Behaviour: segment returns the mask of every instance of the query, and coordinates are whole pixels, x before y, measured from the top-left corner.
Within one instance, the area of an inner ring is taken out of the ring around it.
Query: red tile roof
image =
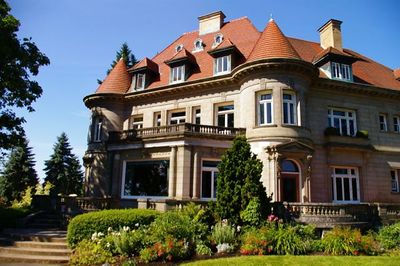
[[[128,72],[127,73],[127,68],[124,60],[120,59],[100,86],[97,88],[96,93],[126,93],[131,83],[131,78]]]
[[[333,47],[328,47],[320,52],[314,56],[313,61],[313,62],[317,62],[318,61],[325,56],[329,54],[332,54],[337,55],[343,57],[352,58],[355,60],[357,59],[353,56],[337,49]]]
[[[400,68],[393,70],[393,73],[396,79],[400,81]]]
[[[140,61],[128,70],[128,71],[132,71],[144,69],[148,69],[156,73],[158,72],[158,65],[148,58],[146,57]]]
[[[226,37],[223,41],[212,48],[211,51],[218,50],[230,47],[232,47],[235,45],[227,38]]]
[[[165,61],[166,64],[170,64],[169,63],[181,60],[186,59],[193,62],[195,60],[192,54],[189,52],[184,48],[174,54],[171,58]]]
[[[265,28],[256,44],[255,45],[247,61],[252,61],[260,59],[269,58],[284,58],[301,59],[296,51],[277,25],[274,20],[271,19]]]
[[[224,23],[219,31],[203,35],[199,35],[198,31],[189,32],[184,34],[174,41],[166,48],[151,59],[145,58],[132,68],[135,69],[145,66],[153,65],[158,67],[159,76],[156,80],[152,80],[147,89],[169,85],[170,66],[166,65],[171,59],[176,60],[183,56],[191,56],[196,63],[196,70],[188,77],[187,81],[192,81],[214,76],[213,69],[214,60],[209,53],[214,49],[218,49],[223,45],[227,45],[234,44],[237,49],[243,56],[242,63],[264,58],[289,58],[300,59],[312,63],[315,58],[329,51],[336,53],[335,49],[331,49],[324,51],[318,43],[287,37],[282,33],[275,21],[269,22],[263,32],[260,33],[253,25],[247,17],[244,17]],[[355,82],[367,84],[385,88],[400,90],[400,81],[395,79],[395,72],[389,68],[348,49],[344,49],[342,53],[348,56],[356,57],[358,60],[352,65]],[[118,64],[98,89],[97,92],[110,92],[125,93],[129,87],[131,80],[125,66]],[[214,39],[217,34],[222,34],[224,38],[224,42],[217,47],[213,47]],[[203,44],[203,50],[199,51],[195,50],[194,44],[197,39],[201,39]],[[175,49],[177,45],[183,45],[183,50],[177,53]],[[320,77],[327,78],[325,74],[320,71]],[[125,67],[125,71],[120,70]],[[396,73],[400,72],[398,69]]]

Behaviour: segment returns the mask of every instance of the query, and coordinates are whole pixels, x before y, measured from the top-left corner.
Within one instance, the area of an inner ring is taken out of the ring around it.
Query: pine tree
[[[11,202],[15,199],[20,200],[24,191],[25,191],[27,187],[35,187],[38,182],[37,174],[34,168],[35,163],[34,156],[32,152],[32,148],[28,146],[28,142],[24,136],[23,136],[17,147],[13,148],[9,155],[9,159],[5,164],[4,168],[0,176],[0,197],[3,197],[7,202]]]
[[[135,55],[134,55],[126,42],[124,42],[121,47],[116,53],[116,57],[115,59],[110,66],[111,66],[111,68],[107,70],[107,76],[122,57],[123,58],[127,67],[129,68],[138,62],[137,61]],[[99,85],[100,83],[101,85],[102,81],[98,79],[97,81]]]
[[[260,180],[263,166],[261,161],[251,151],[250,146],[245,137],[241,136],[235,139],[231,148],[226,151],[222,158],[222,160],[218,167],[219,171],[217,182],[217,193],[216,212],[221,219],[229,219],[232,223],[241,224],[240,212],[244,211],[252,199],[257,198],[261,206],[261,217],[266,217],[269,211],[269,205],[270,199],[266,193],[265,188]]]
[[[80,164],[78,159],[72,152],[67,135],[63,133],[57,138],[57,142],[54,146],[54,151],[49,160],[45,161],[45,168],[44,170],[46,174],[45,181],[48,181],[54,185],[54,187],[52,190],[52,194],[61,194],[65,195],[72,194],[76,194],[80,195],[82,191],[83,179],[83,175]]]

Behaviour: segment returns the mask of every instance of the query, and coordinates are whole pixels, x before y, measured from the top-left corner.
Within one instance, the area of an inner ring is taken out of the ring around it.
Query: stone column
[[[274,87],[273,90],[273,104],[274,120],[274,124],[278,125],[282,125],[283,124],[282,107],[282,88],[280,87]]]
[[[193,158],[193,183],[192,198],[195,199],[199,199],[199,188],[198,190],[199,179],[198,172],[199,174],[198,167],[199,164],[198,159],[198,152],[196,151],[194,151]]]
[[[192,173],[191,164],[191,146],[179,146],[178,148],[176,168],[176,173],[175,194],[175,198],[179,200],[183,200],[190,199],[190,194],[192,189],[190,185],[191,177]]]
[[[175,172],[176,166],[176,154],[177,148],[178,147],[175,146],[171,147],[170,158],[169,180],[168,189],[168,197],[170,198],[174,198],[175,194],[176,175],[176,170]]]

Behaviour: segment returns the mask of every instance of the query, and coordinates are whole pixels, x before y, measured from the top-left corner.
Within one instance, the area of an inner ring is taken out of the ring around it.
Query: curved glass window
[[[293,161],[289,160],[283,160],[282,163],[282,172],[287,172],[298,173],[299,171],[298,167]]]

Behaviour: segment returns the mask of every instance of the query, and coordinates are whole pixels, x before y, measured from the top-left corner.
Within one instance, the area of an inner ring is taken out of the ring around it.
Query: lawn
[[[182,264],[183,265],[193,266],[214,265],[264,265],[288,265],[292,266],[297,265],[330,265],[334,266],[351,265],[382,265],[389,266],[400,265],[399,263],[400,257],[373,256],[360,256],[356,257],[350,256],[243,256],[239,257],[221,258],[217,259],[203,260]]]

